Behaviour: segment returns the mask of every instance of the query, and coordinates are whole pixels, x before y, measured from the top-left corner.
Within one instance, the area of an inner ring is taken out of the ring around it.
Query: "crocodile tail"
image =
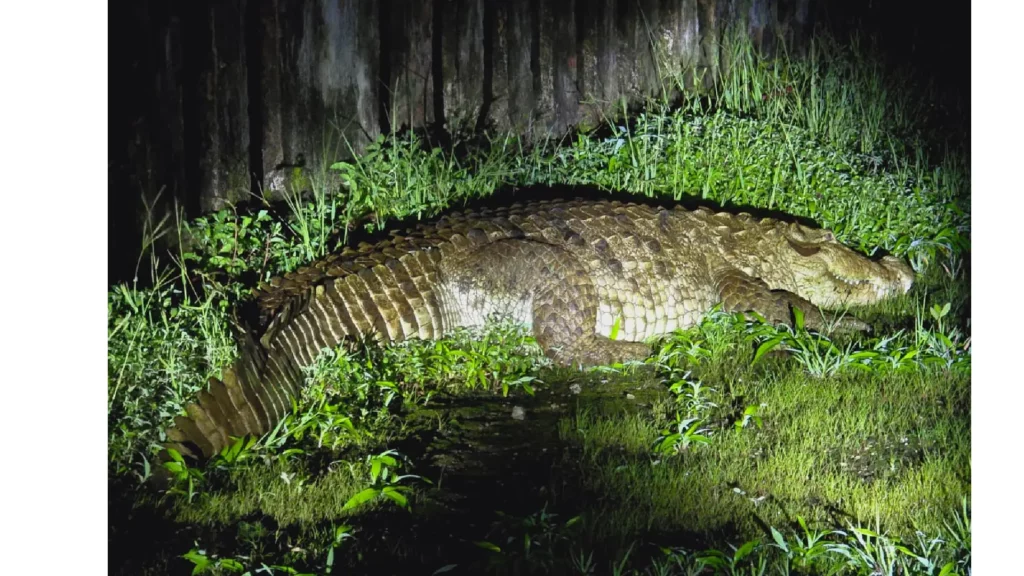
[[[210,377],[208,389],[198,393],[197,401],[186,406],[186,415],[175,416],[174,426],[167,431],[167,441],[163,448],[176,450],[182,455],[201,460],[211,458],[233,442],[232,438],[264,434],[290,410],[290,396],[286,397],[280,390],[297,390],[301,381],[284,383],[279,381],[271,383],[267,380],[281,380],[281,374],[268,374],[267,366],[268,356],[247,330],[241,327],[236,335],[239,356],[235,363],[223,370],[220,379]],[[302,378],[296,369],[287,373],[290,379]]]
[[[371,335],[382,341],[399,341],[411,338],[431,339],[442,335],[447,321],[436,286],[439,281],[437,265],[442,255],[440,250],[411,250],[403,254],[375,254],[380,263],[361,263],[350,268],[328,267],[320,281],[301,288],[298,294],[288,295],[284,305],[277,306],[258,343],[245,328],[238,330],[239,359],[223,371],[221,379],[211,378],[208,389],[199,393],[197,401],[186,408],[187,415],[176,417],[174,427],[168,431],[166,447],[197,459],[210,458],[232,443],[232,437],[263,434],[274,428],[292,409],[292,400],[299,396],[304,378],[300,367],[312,365],[323,348],[332,349],[348,339]]]

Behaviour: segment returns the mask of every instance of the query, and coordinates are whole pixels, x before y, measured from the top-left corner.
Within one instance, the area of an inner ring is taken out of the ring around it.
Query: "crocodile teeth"
[[[868,282],[868,280],[864,279],[857,280],[841,276],[830,272],[830,276],[834,279],[842,282],[846,284],[851,286],[855,286],[863,284]]]

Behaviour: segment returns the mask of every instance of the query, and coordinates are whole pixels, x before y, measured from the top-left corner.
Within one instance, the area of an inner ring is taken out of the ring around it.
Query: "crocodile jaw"
[[[729,259],[739,268],[764,281],[771,288],[792,292],[822,308],[835,309],[853,305],[869,305],[907,292],[914,283],[914,273],[910,266],[898,258],[887,256],[875,261],[839,243],[830,231],[799,226],[780,224],[758,237],[745,239],[745,245],[729,254]]]
[[[853,305],[869,305],[908,292],[914,283],[914,274],[910,266],[898,258],[887,256],[876,262],[871,260],[844,247],[833,245],[822,251],[823,261],[810,266],[795,266],[793,291],[820,307],[833,309]]]

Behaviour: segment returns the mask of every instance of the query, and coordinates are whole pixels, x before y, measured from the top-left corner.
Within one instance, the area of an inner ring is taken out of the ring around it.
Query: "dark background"
[[[173,2],[169,0],[140,0],[110,4],[108,186],[108,281],[112,283],[132,280],[140,248],[144,198],[155,204],[157,220],[177,202],[190,218],[215,205],[228,180],[209,159],[231,159],[251,168],[248,185],[256,185],[273,162],[259,127],[265,120],[261,102],[266,82],[261,49],[266,29],[259,16],[271,7],[287,18],[298,2]],[[929,122],[966,143],[969,135],[970,7],[968,1],[949,7],[921,0],[851,1],[808,0],[809,22],[793,24],[798,1],[766,2],[799,41],[816,25],[829,27],[840,39],[853,32],[878,41],[889,67],[911,70],[922,86],[933,84],[934,108]],[[391,1],[381,14],[375,33],[382,52],[400,50],[409,61],[434,68],[429,54],[447,40],[429,32],[456,2],[433,0],[427,36],[415,35],[416,11],[429,3]],[[590,41],[603,41],[589,24],[594,4],[578,0],[571,14],[551,15],[557,26],[568,25],[566,17],[573,16],[577,42],[591,32]],[[485,27],[515,11],[517,3],[532,11],[540,11],[539,0],[482,2]],[[635,17],[636,0],[606,0],[601,9],[608,10],[620,35]],[[427,125],[458,105],[433,97],[413,113]],[[381,58],[372,74],[380,84],[390,86],[399,76],[393,58]],[[722,19],[728,11],[727,1],[697,0],[697,8]],[[230,74],[249,73],[235,92],[218,93]],[[480,42],[484,58],[495,55],[496,39],[485,32]],[[239,66],[213,70],[209,64],[215,49],[219,60],[241,62]],[[665,13],[673,2],[643,0]],[[486,70],[480,76],[484,98],[488,98]],[[538,54],[536,32],[531,45],[522,49]],[[529,66],[535,78],[540,64],[532,57]],[[281,30],[300,25],[295,21],[280,22]],[[209,34],[212,19],[216,19],[218,35]],[[564,38],[566,31],[555,29],[551,35]],[[386,119],[373,128],[387,131]],[[302,158],[283,158],[284,162],[300,163]],[[233,159],[226,150],[242,150]],[[540,99],[535,79],[533,98]]]

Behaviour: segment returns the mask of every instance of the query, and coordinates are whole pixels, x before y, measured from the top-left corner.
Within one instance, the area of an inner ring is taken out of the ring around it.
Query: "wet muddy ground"
[[[364,557],[368,571],[420,568],[426,574],[452,564],[451,573],[517,573],[526,566],[513,557],[526,554],[524,538],[531,538],[530,549],[553,545],[554,533],[594,504],[580,489],[579,448],[560,441],[558,423],[584,409],[597,413],[619,413],[643,409],[664,396],[665,389],[646,373],[630,376],[610,374],[582,374],[538,388],[533,397],[521,393],[512,398],[486,393],[437,398],[407,416],[407,423],[424,427],[406,438],[396,449],[414,462],[414,473],[428,478],[434,483],[423,488],[412,512],[386,511],[369,523],[361,537],[384,544],[387,552]],[[496,555],[489,544],[503,549],[503,556]],[[534,570],[544,562],[530,562]]]

